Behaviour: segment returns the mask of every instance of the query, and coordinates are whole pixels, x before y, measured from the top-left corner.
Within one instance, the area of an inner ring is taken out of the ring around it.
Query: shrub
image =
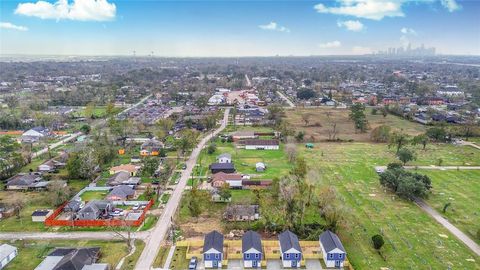
[[[378,234],[377,234],[373,236],[372,235],[372,240],[373,246],[376,250],[380,250],[381,248],[384,244],[384,240],[382,236]]]

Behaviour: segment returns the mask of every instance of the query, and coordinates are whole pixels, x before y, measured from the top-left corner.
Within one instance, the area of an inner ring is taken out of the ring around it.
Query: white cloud
[[[441,5],[447,9],[451,12],[453,12],[462,8],[461,7],[456,1],[457,0],[441,0]]]
[[[327,13],[339,15],[344,15],[375,20],[380,20],[386,17],[403,17],[402,4],[407,0],[336,0],[340,5],[327,7],[323,4],[318,4],[313,7],[320,13]]]
[[[258,26],[260,29],[272,31],[287,32],[287,34],[291,30],[283,26],[278,25],[276,22],[271,22],[269,23],[264,25],[260,25]]]
[[[9,22],[0,22],[0,28],[5,29],[9,29],[21,31],[28,31],[28,28],[24,26],[20,26],[13,24]]]
[[[34,3],[19,3],[15,11],[15,14],[36,17],[43,19],[54,19],[58,20],[65,19],[83,21],[105,21],[114,20],[116,13],[116,5],[105,0],[75,0],[71,3],[66,0],[59,0],[53,4],[45,1],[38,1]]]
[[[403,34],[417,35],[417,33],[414,29],[405,27],[401,28],[400,32]]]
[[[373,52],[371,48],[367,47],[358,46],[354,46],[352,49],[352,53],[357,55],[370,54]]]
[[[333,41],[319,44],[318,46],[321,48],[337,48],[341,46],[341,42],[337,40],[338,41]]]
[[[345,21],[338,21],[337,23],[338,27],[343,27],[347,29],[347,30],[354,31],[356,32],[361,31],[365,28],[363,24],[360,21],[356,20],[349,20]]]

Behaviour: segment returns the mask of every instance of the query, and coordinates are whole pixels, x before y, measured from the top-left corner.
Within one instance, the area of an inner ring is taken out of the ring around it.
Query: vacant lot
[[[480,243],[480,240],[477,235],[477,230],[480,230],[480,171],[440,171],[420,170],[419,172],[430,176],[434,188],[432,193],[429,197],[427,202],[434,208],[441,213],[451,222],[473,239]],[[443,209],[446,203],[451,203],[444,214]]]
[[[99,200],[103,200],[106,196],[109,193],[106,191],[84,191],[86,192],[82,193],[80,197],[81,197],[82,201],[86,201]]]
[[[16,269],[31,270],[38,266],[43,259],[56,247],[101,247],[101,257],[99,262],[104,263],[108,263],[114,267],[120,260],[123,257],[128,253],[125,242],[117,241],[108,242],[102,241],[47,241],[49,240],[41,241],[25,241],[19,240],[9,244],[19,247],[19,255],[4,269]]]
[[[480,269],[478,262],[479,258],[445,229],[426,214],[414,204],[400,199],[381,187],[373,166],[378,165],[384,165],[395,159],[393,152],[384,145],[378,144],[356,143],[321,143],[316,145],[314,149],[305,149],[303,145],[299,145],[298,149],[309,163],[310,167],[319,170],[320,177],[316,180],[317,186],[328,185],[335,187],[339,194],[345,202],[347,213],[345,227],[338,232],[349,254],[348,257],[356,269],[378,269],[382,267],[387,267],[393,269],[442,269],[450,267],[454,269]],[[431,164],[437,158],[444,158],[444,165],[469,163],[478,164],[480,160],[476,152],[466,157],[464,151],[471,151],[467,148],[448,145],[432,145],[425,153],[420,153],[416,164],[423,165]],[[386,242],[382,252],[385,260],[373,249],[370,240],[373,234],[383,234]]]
[[[417,135],[426,131],[425,126],[405,120],[396,116],[390,115],[383,117],[380,112],[376,115],[372,115],[370,109],[366,109],[366,115],[371,129],[365,133],[356,133],[354,129],[354,124],[349,118],[350,111],[347,109],[321,108],[296,108],[295,110],[286,110],[286,119],[295,131],[303,130],[306,134],[305,138],[309,141],[312,136],[317,141],[329,140],[329,132],[331,132],[333,123],[336,123],[337,138],[347,141],[350,140],[366,142],[364,141],[370,141],[370,131],[376,127],[382,125],[387,125],[394,129],[401,129],[406,133],[412,135]],[[301,117],[306,114],[310,114],[308,127]]]

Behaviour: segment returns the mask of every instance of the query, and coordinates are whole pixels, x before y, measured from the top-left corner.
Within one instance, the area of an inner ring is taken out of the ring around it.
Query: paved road
[[[32,153],[32,158],[35,158],[46,153],[50,150],[52,150],[72,140],[76,138],[82,134],[81,132],[76,132],[78,133],[71,134],[67,137],[61,140],[60,141],[49,145],[49,147],[46,147],[34,153]]]
[[[295,106],[295,104],[288,98],[282,93],[279,91],[277,91],[277,94],[290,106],[288,107],[294,108]]]
[[[117,240],[121,238],[118,233],[109,231],[97,232],[90,232],[87,231],[83,232],[14,232],[0,233],[0,240],[14,240],[23,239],[32,240],[55,239],[69,239],[74,240],[78,239],[105,240]],[[151,232],[148,231],[144,231],[140,232],[131,232],[131,238],[136,239],[144,240],[148,238]],[[127,232],[121,232],[122,235],[126,236]]]
[[[422,200],[418,198],[415,202],[419,207],[431,216],[444,227],[448,230],[460,240],[468,247],[479,256],[480,256],[480,246],[471,239],[464,233],[461,231],[447,220],[441,216],[441,215]]]
[[[147,239],[145,247],[135,267],[138,270],[146,270],[151,269],[151,267],[159,250],[161,243],[165,238],[170,227],[172,219],[179,205],[182,195],[182,193],[185,188],[190,175],[196,163],[199,154],[202,149],[209,140],[223,130],[226,126],[230,109],[228,107],[225,111],[223,121],[220,127],[212,133],[203,138],[197,146],[192,152],[190,157],[186,163],[187,167],[184,171],[162,214],[151,233],[150,237]]]
[[[472,142],[462,141],[461,140],[460,144],[466,146],[470,146],[480,150],[480,146]]]
[[[245,74],[245,78],[247,83],[247,86],[250,87],[252,86],[251,82],[247,74]]]

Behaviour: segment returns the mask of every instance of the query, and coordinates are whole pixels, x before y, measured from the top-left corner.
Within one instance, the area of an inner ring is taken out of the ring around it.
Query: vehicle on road
[[[189,266],[189,268],[187,269],[191,270],[195,270],[197,267],[197,258],[198,257],[194,256],[190,259]]]

